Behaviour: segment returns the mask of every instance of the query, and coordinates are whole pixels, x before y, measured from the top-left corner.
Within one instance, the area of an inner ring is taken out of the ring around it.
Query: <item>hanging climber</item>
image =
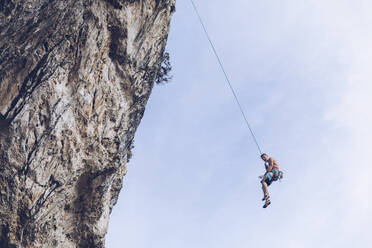
[[[283,172],[279,171],[279,167],[276,160],[264,153],[261,156],[262,160],[266,162],[265,163],[266,172],[263,176],[259,176],[259,178],[263,180],[261,180],[262,188],[264,194],[264,198],[261,200],[266,202],[265,203],[263,207],[265,209],[268,205],[272,204],[271,203],[268,190],[268,186],[270,186],[272,182],[282,178],[282,173]]]

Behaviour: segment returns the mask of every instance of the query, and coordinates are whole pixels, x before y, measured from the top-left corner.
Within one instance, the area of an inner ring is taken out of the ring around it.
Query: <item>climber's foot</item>
[[[267,201],[266,199],[265,206],[264,204],[263,208],[267,208],[271,203],[272,202],[268,199]]]

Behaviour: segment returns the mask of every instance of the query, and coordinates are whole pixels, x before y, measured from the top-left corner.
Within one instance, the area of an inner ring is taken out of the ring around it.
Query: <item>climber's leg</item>
[[[264,195],[264,199],[262,200],[267,200],[265,199],[269,198],[268,186],[266,182],[264,180],[262,181],[261,181],[263,193]]]
[[[262,186],[262,188],[264,196],[263,200],[265,200],[265,205],[262,207],[265,208],[271,203],[269,194],[268,190],[268,186],[272,183],[273,177],[273,173],[269,172],[270,173],[267,173],[261,182]]]
[[[273,173],[270,172],[266,174],[265,175],[261,182],[264,195],[263,199],[261,200],[264,201],[266,200],[266,195],[269,195],[268,192],[268,186],[270,186],[272,182],[273,177]],[[266,194],[265,193],[266,191]]]

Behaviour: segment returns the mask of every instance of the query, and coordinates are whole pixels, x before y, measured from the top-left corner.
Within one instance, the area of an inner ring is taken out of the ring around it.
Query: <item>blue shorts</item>
[[[272,184],[271,183],[274,181],[277,181],[279,178],[279,171],[278,171],[274,169],[271,171],[273,174],[273,176],[271,176],[271,173],[267,173],[264,179],[262,180],[265,181],[268,186]]]

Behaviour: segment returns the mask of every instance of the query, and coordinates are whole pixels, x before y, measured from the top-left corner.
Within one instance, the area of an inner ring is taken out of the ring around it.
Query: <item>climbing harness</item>
[[[242,115],[247,126],[258,149],[261,156],[262,152],[255,135],[252,128],[248,121],[244,112],[241,104],[233,87],[225,69],[220,58],[212,41],[208,33],[203,21],[195,4],[193,0],[190,0],[191,3],[193,7],[201,25],[207,38],[216,57],[218,62],[227,82],[230,89],[233,95]]]
[[[279,170],[274,170],[278,173],[272,173],[274,174],[273,178],[275,182],[276,181],[279,180],[281,183],[281,179],[282,180],[284,175],[283,171]],[[267,162],[265,162],[265,168],[267,169],[269,167],[269,163]]]

